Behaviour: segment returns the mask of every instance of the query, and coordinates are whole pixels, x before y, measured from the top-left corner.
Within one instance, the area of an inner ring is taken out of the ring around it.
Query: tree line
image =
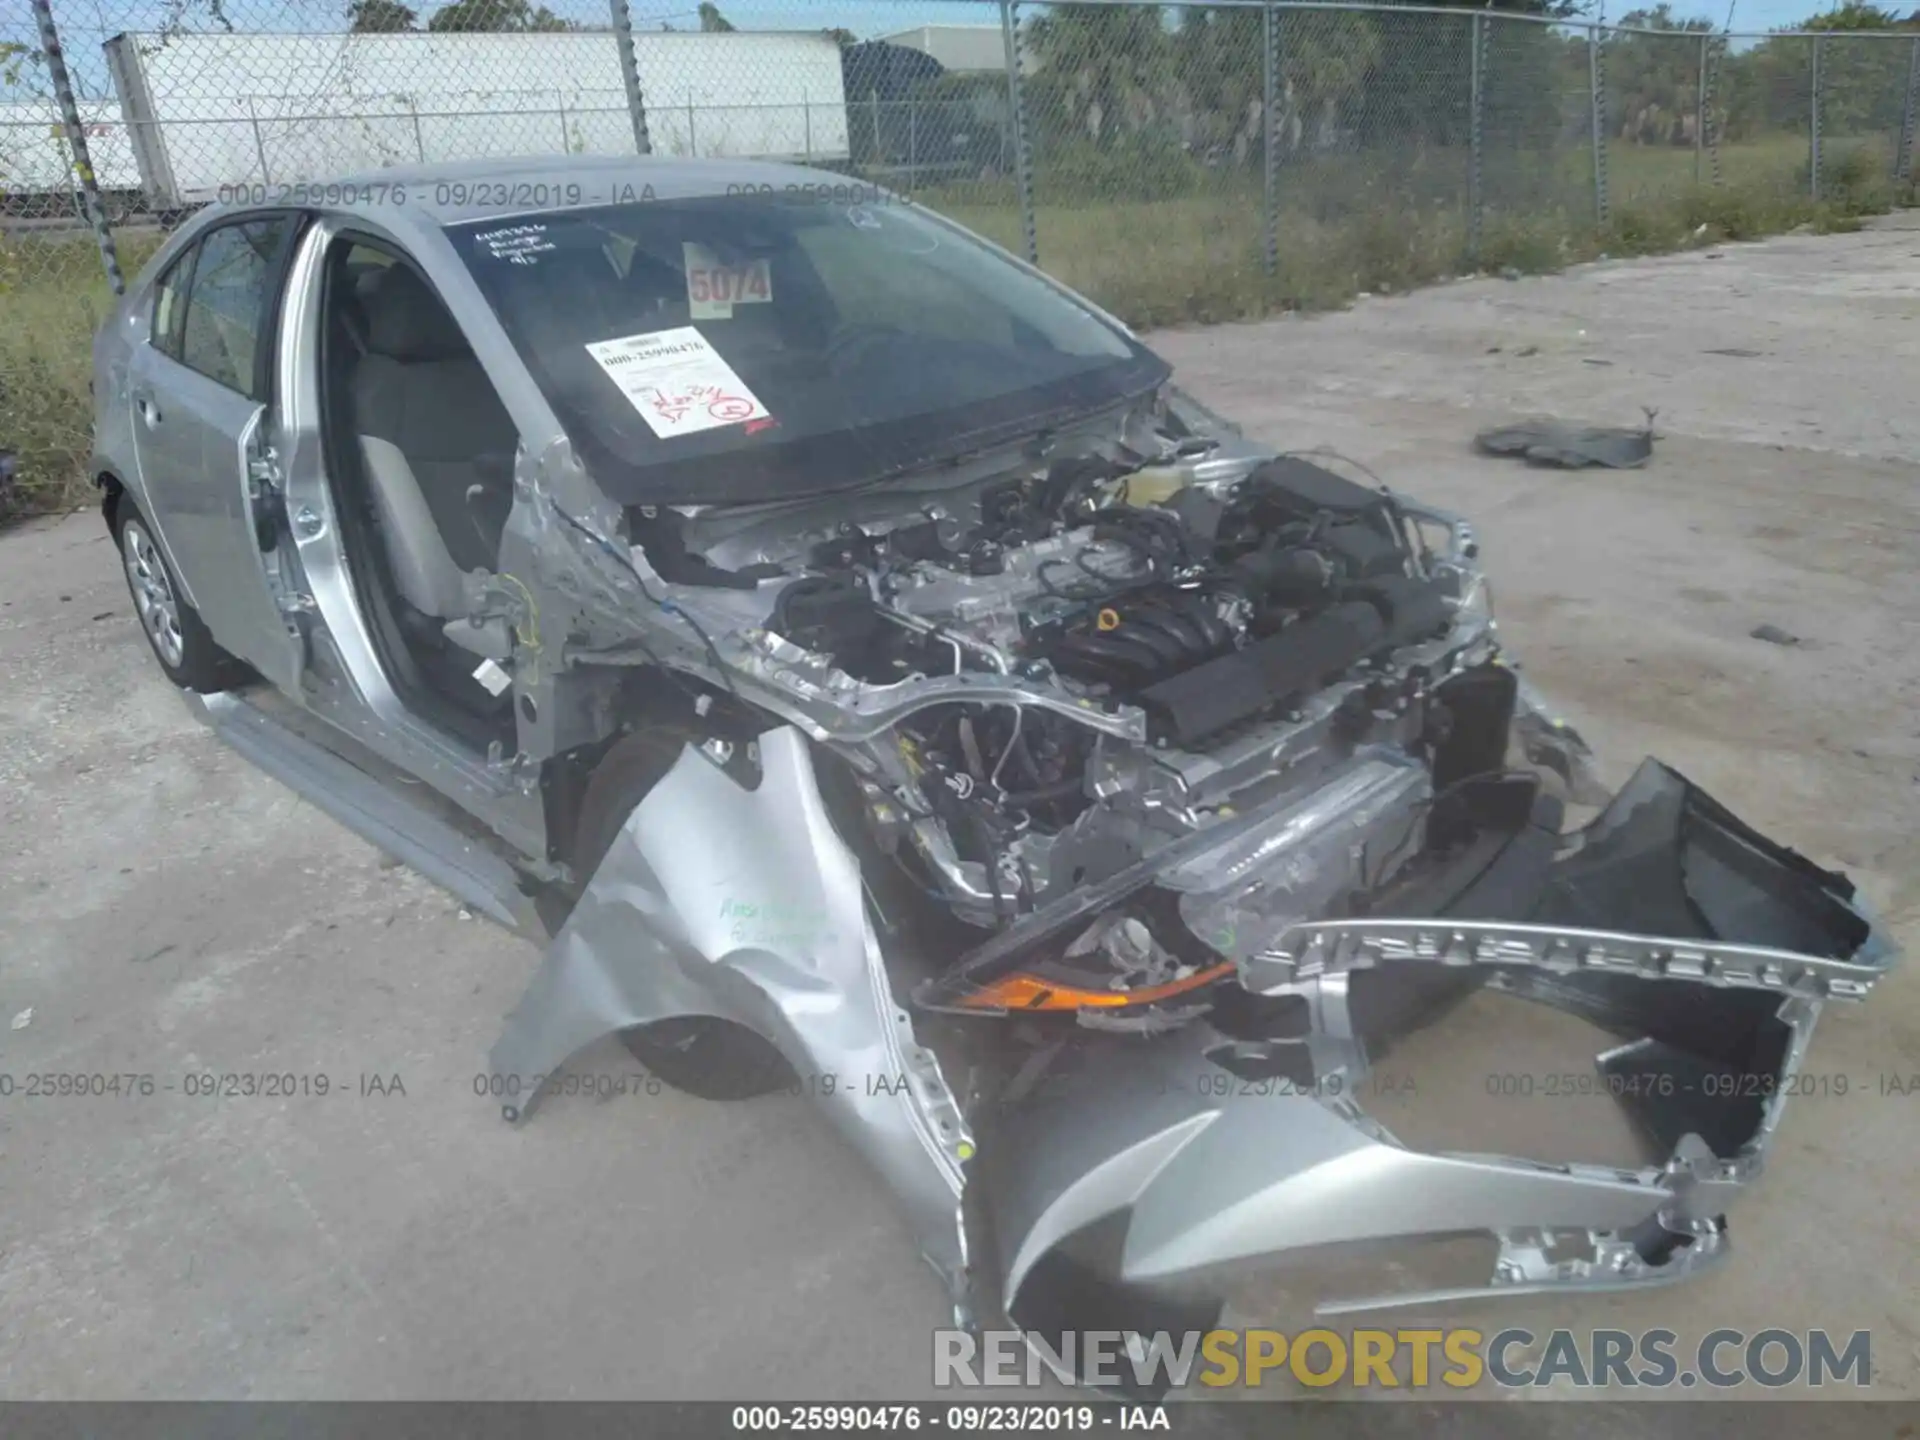
[[[1033,20],[1027,38],[1034,72],[1027,91],[1043,137],[1060,145],[1123,149],[1149,136],[1176,137],[1184,150],[1243,158],[1255,153],[1265,129],[1265,31],[1260,11],[1201,7],[1154,9],[1072,7],[1051,11]],[[1276,132],[1283,152],[1338,148],[1381,140],[1456,143],[1472,121],[1469,77],[1475,32],[1463,6],[1461,16],[1327,10],[1278,11]],[[1703,59],[1709,83],[1705,117],[1721,140],[1736,141],[1775,129],[1804,128],[1810,117],[1812,41],[1777,33],[1736,50],[1705,20],[1679,19],[1665,2],[1627,14],[1604,36],[1603,69],[1608,137],[1634,144],[1692,145],[1700,122]],[[1487,29],[1480,58],[1482,124],[1508,144],[1559,143],[1590,127],[1588,34],[1583,27],[1496,22]],[[1913,51],[1902,43],[1841,38],[1826,43],[1821,64],[1823,126],[1833,132],[1899,127]],[[1920,9],[1904,17],[1869,3],[1843,3],[1792,28],[1825,31],[1920,31]],[[1474,11],[1572,21],[1580,14],[1569,0],[1499,0]]]
[[[590,25],[556,15],[548,6],[525,0],[452,0],[434,11],[422,27],[418,10],[400,0],[350,0],[347,10],[350,31],[361,33],[398,33],[422,30],[435,33],[533,33],[609,31],[611,25]],[[710,0],[703,0],[695,13],[700,31],[708,33],[734,32],[735,27]],[[661,30],[672,30],[671,24],[663,20]]]
[[[1586,12],[1582,0],[1498,0],[1470,6],[1454,0],[1459,15],[1290,9],[1278,12],[1276,136],[1286,154],[1388,143],[1463,144],[1474,120],[1466,80],[1474,37],[1471,14],[1494,15],[1481,55],[1481,126],[1509,146],[1564,144],[1589,128],[1587,32],[1577,24],[1498,24],[1501,15],[1577,23]],[[1022,31],[1028,60],[1027,101],[1036,140],[1060,154],[1117,155],[1138,166],[1167,156],[1251,163],[1265,136],[1265,20],[1256,8],[1073,6],[1040,11]],[[1604,62],[1607,138],[1629,144],[1692,146],[1703,115],[1717,139],[1734,142],[1771,131],[1804,128],[1810,119],[1811,42],[1778,33],[1736,49],[1705,19],[1682,19],[1663,1],[1625,14],[1605,38]],[[1911,56],[1905,45],[1853,41],[1830,44],[1822,59],[1822,124],[1834,131],[1898,128]],[[538,0],[451,0],[425,17],[403,0],[350,0],[348,18],[355,32],[537,32],[606,29],[560,17]],[[1904,17],[1863,0],[1847,0],[1791,28],[1837,32],[1920,31],[1920,8]],[[990,89],[989,77],[928,77],[915,87],[915,98],[936,102]],[[695,11],[700,32],[729,32],[736,28],[710,0]],[[825,31],[847,48],[858,43],[844,28]],[[1710,85],[1702,105],[1702,62]]]

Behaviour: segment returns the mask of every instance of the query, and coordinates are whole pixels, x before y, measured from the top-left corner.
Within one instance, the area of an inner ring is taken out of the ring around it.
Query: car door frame
[[[136,398],[141,358],[150,348],[168,354],[157,342],[154,327],[161,290],[169,275],[185,266],[185,283],[190,287],[192,268],[198,258],[198,231],[182,230],[159,254],[160,261],[153,280],[145,284],[134,299],[129,322],[131,333],[126,361],[113,397],[116,408],[125,412],[119,418],[127,441],[124,476],[160,550],[180,598],[197,609],[190,580],[174,551],[166,528],[159,515],[160,507],[147,488]],[[184,328],[185,290],[180,301],[181,323]]]
[[[168,423],[166,410],[174,410],[174,454],[135,442],[142,501],[186,598],[217,643],[283,691],[298,691],[303,669],[303,640],[290,622],[279,551],[282,528],[276,512],[278,461],[267,420],[273,405],[279,311],[290,259],[309,217],[297,208],[276,206],[226,212],[199,229],[155,281],[139,349],[129,366],[130,423],[137,438]],[[254,317],[253,371],[244,394],[187,362],[183,354],[206,244],[216,235],[239,224],[286,221],[286,230],[269,264]],[[153,328],[161,284],[181,264],[188,267],[181,297],[180,346],[170,351]],[[196,428],[198,441],[178,450],[179,426]],[[200,454],[197,466],[190,464],[189,450]]]
[[[294,248],[282,287],[280,327],[275,335],[276,403],[271,418],[281,457],[281,481],[300,592],[295,598],[308,640],[312,682],[295,697],[306,709],[409,775],[415,776],[504,839],[537,870],[549,855],[544,802],[537,787],[526,787],[510,757],[483,753],[408,705],[384,663],[356,587],[327,461],[324,431],[327,411],[320,346],[327,322],[325,273],[335,243],[356,239],[374,244],[434,280],[410,236],[358,214],[322,213],[305,226]],[[506,383],[482,361],[520,433],[522,445],[548,421],[515,408]],[[434,285],[464,331],[471,322],[456,301]]]

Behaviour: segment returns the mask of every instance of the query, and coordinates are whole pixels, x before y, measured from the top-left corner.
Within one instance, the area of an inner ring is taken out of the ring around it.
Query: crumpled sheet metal
[[[1476,447],[1487,454],[1520,456],[1533,465],[1573,469],[1595,467],[1623,469],[1644,467],[1652,456],[1654,436],[1650,425],[1642,430],[1577,426],[1546,419],[1536,419],[1482,431],[1474,437]]]
[[[566,610],[567,626],[550,625],[558,634],[569,634],[581,648],[613,646],[647,638],[657,648],[684,650],[703,664],[706,658],[690,635],[662,637],[648,621],[657,608],[646,599],[641,580],[622,542],[615,539],[610,517],[567,507],[559,492],[578,489],[578,463],[568,446],[557,444],[534,471],[540,480],[521,486],[507,538],[525,542],[525,550],[507,558],[525,559],[527,577],[536,581],[551,608]],[[567,478],[576,481],[571,487],[559,483]]]
[[[1579,805],[1600,806],[1611,797],[1599,778],[1596,756],[1582,734],[1558,713],[1545,696],[1523,675],[1517,675],[1514,730],[1526,760],[1551,771],[1561,779],[1570,800]]]
[[[964,1162],[974,1145],[935,1056],[916,1042],[907,1012],[895,1002],[865,907],[857,861],[833,829],[818,788],[808,743],[798,731],[784,726],[759,738],[760,784],[750,790],[691,747],[631,814],[502,1030],[489,1061],[510,1121],[525,1118],[543,1085],[573,1055],[602,1036],[673,1016],[719,1016],[745,1024],[774,1042],[833,1121],[904,1201],[926,1257],[960,1295],[967,1261],[959,1214]]]
[[[1649,839],[1667,836],[1685,903],[1740,941],[1594,932],[1574,920],[1533,923],[1386,916],[1314,921],[1292,927],[1271,950],[1240,961],[1239,983],[1257,994],[1305,1001],[1308,1030],[1297,1039],[1230,1041],[1201,1022],[1161,1039],[1086,1047],[1030,1094],[981,1122],[1007,1310],[1032,1329],[1154,1328],[1176,1313],[1189,1328],[1208,1328],[1232,1279],[1248,1265],[1303,1261],[1350,1246],[1488,1233],[1499,1247],[1485,1284],[1455,1289],[1337,1296],[1320,1301],[1321,1315],[1561,1288],[1600,1290],[1671,1282],[1718,1262],[1728,1253],[1726,1210],[1759,1170],[1826,998],[1859,998],[1893,961],[1889,942],[1848,882],[1757,836],[1672,770],[1648,760],[1563,861],[1574,870],[1618,831],[1640,855]],[[1594,1057],[1623,1111],[1650,1143],[1643,1166],[1551,1165],[1496,1155],[1409,1150],[1366,1112],[1359,1097],[1376,1050],[1480,985],[1576,1014],[1628,1041]],[[1573,762],[1584,748],[1549,730]],[[1610,904],[1589,874],[1583,895]],[[1730,869],[1714,858],[1730,851],[1745,857]],[[1661,888],[1642,865],[1636,884]]]
[[[1197,1024],[1164,1038],[1090,1054],[1070,1077],[1056,1077],[992,1130],[993,1222],[1004,1257],[1000,1283],[1013,1322],[1046,1335],[1055,1329],[1130,1328],[1150,1333],[1175,1313],[1203,1329],[1216,1321],[1225,1291],[1243,1270],[1383,1242],[1491,1232],[1500,1246],[1488,1283],[1455,1291],[1321,1297],[1321,1314],[1560,1288],[1613,1289],[1675,1281],[1725,1257],[1725,1231],[1713,1220],[1730,1198],[1713,1155],[1690,1143],[1668,1163],[1633,1171],[1602,1165],[1543,1164],[1514,1157],[1425,1153],[1398,1144],[1346,1098],[1366,1074],[1360,1055],[1334,1089],[1197,1081],[1216,1072],[1207,1055],[1226,1038]],[[1654,1225],[1681,1231],[1691,1242],[1662,1260],[1644,1259],[1630,1237]],[[1567,1231],[1588,1237],[1592,1253],[1582,1261],[1547,1260],[1538,1237]],[[1084,1309],[1088,1268],[1112,1277],[1093,1314]]]

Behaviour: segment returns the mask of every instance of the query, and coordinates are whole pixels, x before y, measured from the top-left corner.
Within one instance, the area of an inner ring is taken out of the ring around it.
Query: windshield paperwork
[[[930,214],[905,202],[827,203],[810,194],[750,194],[566,211],[449,227],[451,236],[582,456],[611,497],[623,503],[769,500],[839,489],[1098,409],[1149,390],[1168,374],[1164,364],[1087,308]]]

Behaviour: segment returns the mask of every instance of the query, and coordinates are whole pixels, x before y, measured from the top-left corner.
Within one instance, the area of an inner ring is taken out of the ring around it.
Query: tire
[[[164,674],[177,686],[202,694],[218,693],[246,683],[254,676],[247,666],[218,646],[193,607],[181,598],[178,586],[146,520],[130,499],[122,495],[113,507],[112,528],[140,628]]]
[[[620,1038],[631,1054],[653,1075],[669,1086],[702,1099],[725,1101],[746,1100],[794,1085],[794,1071],[775,1046],[761,1034],[732,1020],[716,1016],[678,1016],[623,1031]],[[616,742],[588,780],[575,830],[574,865],[583,880],[594,874],[633,809],[674,764],[683,746],[682,736],[665,732],[631,734]]]

